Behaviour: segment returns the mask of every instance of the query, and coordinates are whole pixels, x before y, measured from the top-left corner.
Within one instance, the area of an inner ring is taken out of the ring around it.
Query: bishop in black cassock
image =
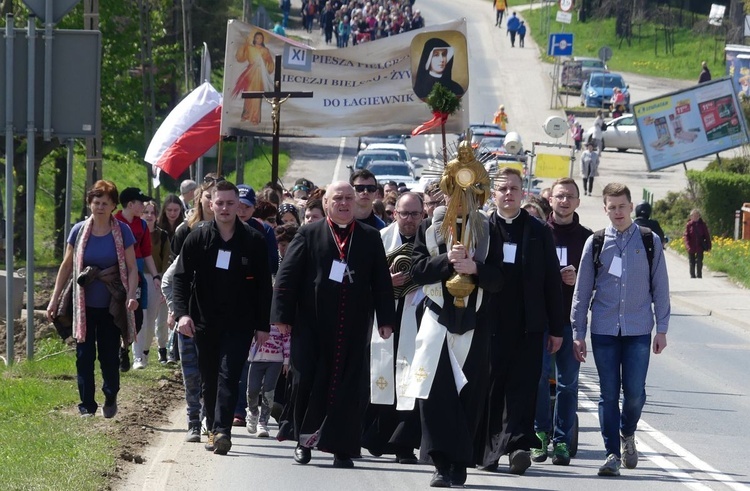
[[[395,315],[391,280],[380,235],[376,229],[355,221],[353,216],[354,190],[347,182],[336,182],[329,186],[323,201],[328,219],[302,227],[292,241],[276,277],[270,320],[282,330],[291,329],[291,359],[292,391],[283,414],[278,437],[280,441],[292,439],[298,442],[294,457],[301,465],[310,461],[312,447],[334,454],[334,467],[353,467],[351,457],[360,454],[362,395],[367,389],[368,344],[373,323],[373,313],[377,313],[380,335],[384,338],[389,337],[395,324]]]

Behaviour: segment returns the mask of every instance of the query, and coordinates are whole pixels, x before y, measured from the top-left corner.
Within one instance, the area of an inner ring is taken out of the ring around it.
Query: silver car
[[[603,148],[609,147],[614,148],[621,152],[625,152],[629,149],[641,150],[642,148],[634,116],[631,114],[625,114],[606,123],[606,129],[602,131],[603,144]],[[591,128],[584,134],[583,141],[586,142],[590,138],[593,132],[593,128]]]

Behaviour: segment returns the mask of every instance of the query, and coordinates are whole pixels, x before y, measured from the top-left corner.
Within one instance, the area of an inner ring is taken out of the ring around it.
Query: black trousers
[[[499,338],[492,339],[492,366],[490,395],[489,430],[490,438],[484,452],[484,467],[496,463],[500,456],[511,453],[516,450],[528,450],[538,445],[534,427],[537,386],[541,375],[542,357],[543,333],[506,333]]]
[[[203,396],[207,427],[211,432],[231,435],[231,431],[235,407],[239,394],[239,382],[245,362],[248,358],[253,332],[246,329],[227,329],[223,327],[232,324],[228,322],[206,326],[195,333],[195,344],[198,357],[198,365],[201,376]]]
[[[703,257],[704,253],[703,251],[700,251],[696,253],[689,253],[689,260],[690,274],[691,278],[702,278]]]

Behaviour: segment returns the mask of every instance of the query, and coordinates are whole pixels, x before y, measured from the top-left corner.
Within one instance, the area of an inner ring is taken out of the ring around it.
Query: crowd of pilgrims
[[[312,32],[313,26],[316,19],[328,45],[335,41],[337,47],[345,47],[383,38],[424,27],[424,20],[419,10],[413,8],[414,0],[374,0],[370,1],[354,0],[347,1],[337,0],[303,0],[301,10],[303,25],[308,32]]]
[[[478,221],[447,216],[445,187],[434,181],[422,192],[411,192],[402,182],[379,183],[369,170],[356,170],[347,182],[335,182],[323,189],[303,177],[288,191],[271,182],[257,193],[251,186],[233,184],[212,173],[201,182],[182,181],[179,196],[167,195],[162,207],[135,188],[127,188],[119,197],[123,210],[118,213],[126,252],[133,241],[123,224],[145,223],[143,241],[150,244],[139,252],[140,306],[130,298],[135,284],[121,273],[128,290],[127,310],[134,310],[138,332],[119,347],[119,371],[131,369],[128,340],[133,342],[133,369],[146,368],[155,336],[160,364],[180,363],[184,378],[188,442],[199,442],[207,434],[206,449],[223,456],[230,451],[232,427],[243,426],[257,438],[271,437],[271,417],[278,423],[277,439],[297,442],[292,458],[301,465],[310,462],[313,449],[333,454],[333,467],[350,468],[364,449],[374,456],[393,455],[398,464],[430,463],[436,468],[429,485],[442,488],[465,483],[468,467],[496,471],[500,457],[508,455],[509,473],[523,475],[533,461],[546,461],[551,435],[534,431],[539,387],[549,396],[547,372],[542,373],[543,353],[559,349],[572,294],[572,285],[560,272],[561,261],[543,217],[553,217],[544,198],[521,203],[522,180],[518,172],[507,167]],[[77,364],[82,417],[95,414],[92,347],[85,330],[75,329],[81,364]],[[102,410],[105,417],[114,417],[119,382],[98,338],[106,401]],[[100,234],[95,227],[111,221],[107,192],[117,200],[112,190],[96,193],[97,184],[88,197],[92,212],[101,208],[103,217],[93,221],[92,239]],[[476,286],[460,301],[446,281],[453,273],[473,277]],[[69,251],[59,274],[48,315],[53,319],[67,266],[85,262]],[[553,463],[568,466],[570,429],[555,441]],[[574,219],[578,251],[590,232]],[[481,236],[471,248],[449,237]],[[97,312],[86,307],[86,320],[94,329]],[[563,191],[576,192],[574,180],[561,183]],[[80,247],[73,232],[68,240],[70,251]],[[512,210],[513,217],[494,212],[493,207]],[[455,220],[456,228],[446,236],[444,225]]]

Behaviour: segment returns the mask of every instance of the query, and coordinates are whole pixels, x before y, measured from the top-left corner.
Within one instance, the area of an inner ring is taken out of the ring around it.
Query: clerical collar
[[[399,233],[401,240],[403,244],[409,243],[413,243],[415,239],[415,236],[406,236],[400,233]]]
[[[500,213],[499,211],[497,212],[499,217],[501,218],[508,224],[512,223],[515,219],[519,217],[521,213],[521,209],[519,207],[519,209],[515,216],[510,218],[507,218]]]

